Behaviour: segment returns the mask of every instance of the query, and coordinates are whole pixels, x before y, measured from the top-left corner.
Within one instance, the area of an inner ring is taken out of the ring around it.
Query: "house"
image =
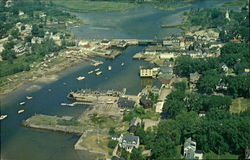
[[[219,65],[221,69],[225,72],[228,72],[229,69],[225,63],[222,63]]]
[[[31,43],[34,44],[36,43],[41,44],[43,40],[43,38],[38,37],[34,37],[31,39]]]
[[[203,153],[200,151],[196,151],[196,142],[194,141],[192,141],[191,137],[187,139],[186,140],[184,144],[184,154],[183,154],[185,159],[188,160],[196,160],[203,159]]]
[[[143,121],[139,118],[138,117],[134,118],[131,120],[129,129],[128,129],[130,133],[135,133],[137,126],[140,126],[142,122]]]
[[[112,135],[111,136],[112,141],[113,140],[120,141],[120,135],[114,134]]]
[[[104,39],[100,42],[101,45],[106,46],[110,45],[111,41],[110,43],[110,40]]]
[[[145,55],[156,55],[157,53],[158,52],[154,49],[146,49],[144,52]]]
[[[245,150],[245,159],[250,159],[250,149],[247,147]]]
[[[135,102],[131,100],[130,100],[126,97],[120,97],[118,100],[117,105],[118,103],[118,107],[125,108],[134,108],[135,104]]]
[[[145,108],[152,108],[153,107],[153,103],[150,99],[146,98],[148,97],[144,95],[144,97],[143,95],[140,99],[140,104]]]
[[[156,77],[157,73],[158,75],[159,68],[148,68],[140,67],[140,77]]]
[[[196,84],[199,79],[201,75],[197,72],[193,73],[190,73],[189,80],[190,84],[190,88],[195,88],[196,86]]]
[[[22,54],[25,50],[25,46],[20,44],[18,44],[14,46],[14,51],[18,54]]]
[[[122,133],[121,138],[121,142],[120,140],[119,145],[122,149],[123,148],[127,151],[131,153],[134,148],[138,148],[140,143],[139,141],[139,137],[137,136],[127,135],[123,135]]]
[[[199,111],[199,115],[198,113],[199,117],[204,117],[206,114],[206,112],[204,111]]]
[[[164,52],[160,53],[160,57],[158,58],[162,59],[166,59],[175,58],[176,56],[174,52],[168,51],[170,52]]]

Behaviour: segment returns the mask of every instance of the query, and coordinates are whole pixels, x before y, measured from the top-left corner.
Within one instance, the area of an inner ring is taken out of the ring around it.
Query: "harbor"
[[[76,28],[69,28],[76,36],[80,40],[86,39],[89,41],[96,39],[101,42],[104,39],[115,40],[129,40],[130,44],[126,46],[119,44],[119,53],[114,60],[112,57],[107,59],[101,58],[104,52],[99,52],[101,56],[94,57],[87,57],[83,52],[73,51],[65,55],[65,59],[70,61],[82,59],[84,60],[72,67],[65,68],[61,73],[57,74],[57,80],[49,83],[47,79],[45,82],[31,82],[22,86],[14,91],[6,95],[1,97],[1,115],[8,115],[5,119],[1,120],[1,159],[31,159],[42,160],[47,159],[56,160],[60,159],[85,160],[96,160],[96,155],[82,150],[75,151],[75,145],[80,138],[81,133],[71,134],[65,134],[23,127],[21,123],[33,116],[38,115],[48,115],[52,116],[56,115],[59,119],[66,115],[82,121],[87,121],[82,116],[83,113],[93,106],[88,104],[74,104],[74,101],[67,98],[68,93],[84,88],[90,88],[93,90],[106,91],[110,89],[117,90],[127,89],[126,95],[136,95],[148,84],[159,85],[159,81],[150,79],[149,81],[145,81],[139,77],[138,70],[141,66],[146,66],[147,62],[136,60],[132,58],[136,53],[143,52],[145,46],[138,46],[138,40],[142,39],[146,40],[155,39],[155,36],[168,35],[176,34],[182,32],[178,29],[168,28],[161,28],[160,25],[169,22],[174,23],[181,23],[181,18],[177,14],[191,8],[187,8],[171,11],[162,11],[148,7],[143,8],[136,8],[130,12],[120,13],[74,13],[84,20],[88,20],[89,25],[83,25]],[[221,4],[221,1],[202,1],[192,7],[203,7]],[[116,125],[119,121],[120,109],[117,108],[113,110],[118,118],[113,120],[106,117],[107,123]],[[90,27],[103,27],[104,25],[112,29],[108,30],[95,30]],[[116,16],[122,16],[118,23],[115,19],[110,25],[109,20]],[[106,113],[111,108],[101,107],[100,113]],[[97,77],[95,69],[100,67],[101,74]],[[85,80],[75,80],[80,76],[84,76]],[[104,63],[94,67],[96,61]],[[129,124],[122,124],[126,131]],[[26,110],[21,114],[16,113],[22,109]],[[159,20],[155,22],[151,22],[151,18]],[[100,125],[101,130],[105,130],[105,126]],[[94,124],[91,120],[87,127]],[[20,105],[21,102],[26,102],[26,105]],[[32,100],[28,100],[27,96],[32,97]],[[64,67],[59,63],[57,67]],[[110,65],[112,70],[107,70]],[[154,27],[156,22],[158,27]],[[68,105],[61,105],[63,103]]]

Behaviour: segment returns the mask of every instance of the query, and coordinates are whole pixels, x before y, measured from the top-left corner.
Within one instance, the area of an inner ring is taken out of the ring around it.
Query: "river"
[[[88,160],[94,159],[94,156],[86,152],[78,151],[74,151],[74,143],[78,140],[79,136],[65,134],[53,132],[32,129],[21,126],[21,122],[34,114],[38,114],[79,116],[88,106],[81,106],[69,108],[59,106],[63,102],[69,102],[66,97],[67,93],[73,90],[82,88],[101,89],[120,89],[127,88],[128,94],[137,94],[145,85],[145,83],[154,83],[149,81],[141,81],[138,74],[139,66],[148,64],[142,61],[133,60],[132,56],[143,49],[143,47],[135,46],[130,46],[122,54],[114,60],[104,60],[104,64],[100,66],[100,70],[104,73],[100,76],[92,75],[88,75],[87,72],[94,69],[94,67],[84,63],[68,69],[60,74],[59,80],[51,83],[30,83],[25,85],[11,93],[1,98],[0,108],[1,114],[8,114],[7,119],[1,121],[1,159],[20,160]],[[201,7],[219,7],[225,1],[219,0],[201,0],[191,6],[169,11],[161,11],[148,6],[144,6],[120,13],[115,12],[109,13],[73,13],[89,24],[78,27],[70,28],[77,38],[81,39],[126,38],[149,39],[162,37],[173,34],[180,34],[181,30],[174,28],[160,28],[160,24],[166,24],[173,25],[181,23],[181,14],[187,9]],[[27,89],[33,85],[39,85],[42,89],[31,91]],[[75,77],[83,75],[87,78],[82,81],[76,81]],[[17,111],[22,108],[26,111],[18,116]],[[23,101],[27,102],[25,106],[20,106],[19,103]],[[26,100],[25,96],[32,96],[33,100]],[[110,64],[112,67],[112,71],[108,71],[107,68]],[[121,66],[122,62],[126,65]],[[157,84],[157,81],[153,84]]]

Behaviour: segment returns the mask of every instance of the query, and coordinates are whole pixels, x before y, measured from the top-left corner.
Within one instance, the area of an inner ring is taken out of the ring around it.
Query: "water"
[[[90,160],[96,158],[87,152],[79,151],[75,151],[73,148],[79,136],[65,134],[47,131],[38,130],[22,127],[20,122],[35,114],[61,115],[77,116],[85,110],[88,106],[82,106],[69,108],[59,106],[63,102],[69,103],[66,96],[69,91],[82,88],[87,88],[104,90],[107,89],[120,89],[127,88],[128,94],[136,94],[144,87],[145,83],[154,83],[149,81],[142,81],[139,77],[138,72],[139,66],[148,64],[144,61],[132,60],[132,56],[144,48],[137,46],[127,48],[119,57],[114,60],[104,60],[104,64],[99,67],[103,74],[99,76],[92,74],[88,76],[87,72],[95,68],[86,63],[81,64],[67,70],[60,74],[60,79],[55,82],[47,84],[43,83],[34,83],[25,85],[6,96],[1,98],[1,114],[7,114],[8,118],[0,122],[1,124],[1,159],[22,160],[56,160],[60,159],[85,160]],[[180,16],[183,12],[192,7],[187,7],[171,11],[161,11],[145,6],[140,8],[136,8],[132,10],[121,13],[76,13],[79,17],[88,22],[88,25],[75,28],[71,28],[77,38],[88,39],[117,38],[131,38],[146,39],[164,36],[174,34],[179,34],[181,31],[175,28],[171,29],[164,29],[160,28],[160,24],[179,24],[181,20]],[[209,0],[205,1],[200,1],[193,5],[194,8],[201,7],[212,7],[210,6],[220,7],[221,0],[214,1]],[[43,89],[32,91],[26,90],[33,85],[39,85]],[[74,79],[80,75],[83,75],[87,78],[81,82]],[[20,108],[24,108],[25,112],[19,116],[17,112]],[[18,103],[23,101],[27,101],[26,105],[21,107]],[[33,100],[25,100],[25,96],[32,96]],[[110,64],[112,67],[112,71],[108,71],[107,68]],[[67,86],[62,84],[67,82]],[[122,61],[125,65],[121,66]]]

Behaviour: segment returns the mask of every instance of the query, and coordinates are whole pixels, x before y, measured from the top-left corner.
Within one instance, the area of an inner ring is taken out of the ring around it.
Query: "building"
[[[138,136],[126,135],[121,135],[121,141],[119,142],[119,146],[127,151],[131,153],[134,148],[138,148],[140,143],[139,141],[139,137]]]
[[[133,118],[130,123],[130,126],[128,131],[131,133],[135,133],[137,127],[141,125],[142,121],[140,118],[136,117],[137,118]]]
[[[192,141],[191,137],[187,139],[186,140],[184,144],[184,155],[183,153],[185,160],[198,160],[203,158],[203,153],[200,151],[196,151],[196,142],[194,141]]]
[[[192,88],[192,89],[196,87],[196,84],[199,79],[201,75],[197,72],[193,73],[190,73],[189,80],[190,84],[189,82],[190,88]]]
[[[157,73],[158,75],[159,68],[148,68],[140,67],[140,77],[154,77],[152,78],[156,77]]]
[[[104,39],[99,43],[104,46],[109,46],[111,44],[110,40]]]
[[[160,53],[160,54],[159,58],[162,59],[166,59],[175,58],[176,57],[175,52],[170,52],[172,51],[168,52],[164,52]]]
[[[145,108],[152,108],[153,106],[153,102],[144,95],[144,97],[143,95],[140,99],[140,105],[142,105],[144,109]]]
[[[43,38],[37,37],[33,37],[31,40],[32,45],[33,44],[38,43],[36,44],[41,44],[43,40]]]
[[[245,150],[245,159],[250,159],[250,149],[247,147]]]
[[[117,105],[118,103],[118,107],[125,108],[134,108],[135,104],[135,102],[131,100],[130,100],[126,97],[120,97],[118,100]]]

